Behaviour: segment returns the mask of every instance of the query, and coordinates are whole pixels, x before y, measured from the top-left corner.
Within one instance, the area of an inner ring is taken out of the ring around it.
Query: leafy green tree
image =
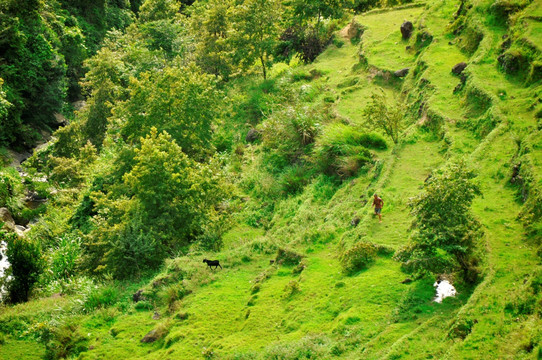
[[[259,61],[262,67],[263,78],[267,79],[267,69],[270,65],[270,57],[274,50],[278,41],[278,36],[280,32],[281,10],[282,12],[280,0],[245,0],[237,5],[235,9],[235,18],[233,40],[236,51],[235,58],[243,67],[247,68],[253,65],[255,61]]]
[[[40,13],[44,8],[43,1],[6,1],[0,2],[0,53],[3,60],[0,69],[0,76],[4,81],[4,90],[6,94],[6,98],[13,106],[9,107],[7,117],[0,125],[0,136],[5,143],[13,143],[17,141],[18,145],[32,145],[36,138],[35,134],[30,128],[50,124],[54,113],[60,111],[65,96],[66,76],[66,68],[64,57],[58,51],[59,40],[57,34],[49,28],[45,18]]]
[[[370,103],[367,106],[364,111],[364,115],[367,122],[373,128],[382,130],[397,144],[399,140],[399,135],[402,129],[403,118],[405,113],[401,106],[395,105],[388,105],[384,92],[381,90],[372,94]]]
[[[198,65],[207,72],[226,79],[230,76],[235,67],[232,61],[233,49],[231,45],[230,39],[232,23],[231,12],[233,5],[231,1],[227,0],[212,0],[207,3],[197,6],[194,10],[191,17],[191,25],[193,33],[196,34],[196,60]]]
[[[131,95],[129,99],[114,110],[115,116],[121,123],[121,134],[131,143],[137,143],[141,137],[149,133],[151,128],[155,127],[160,131],[167,131],[187,155],[203,158],[208,153],[212,132],[212,125],[217,114],[218,93],[214,85],[213,76],[204,74],[195,66],[183,68],[169,67],[152,75],[148,73],[142,74],[140,80],[132,79],[130,87]]]
[[[141,22],[146,22],[160,20],[165,20],[174,18],[177,13],[180,9],[181,5],[178,1],[174,0],[145,0],[139,9],[139,18]]]
[[[167,255],[197,240],[208,229],[208,222],[217,219],[216,207],[225,198],[220,173],[212,166],[192,160],[167,132],[158,133],[157,128],[151,128],[150,134],[141,140],[141,147],[135,151],[132,168],[123,175],[123,184],[113,184],[105,194],[101,192],[92,194],[92,198],[97,204],[95,208],[98,214],[94,219],[95,227],[85,245],[85,250],[87,255],[86,266],[92,269],[112,271],[117,277],[125,277],[138,273],[144,269],[156,267]],[[205,240],[219,241],[219,236],[206,236]]]
[[[0,78],[0,130],[3,126],[3,125],[8,118],[9,112],[9,110],[12,105],[6,98],[6,94],[3,90],[2,87],[4,82],[2,78]],[[0,141],[2,141],[1,137]]]
[[[22,238],[13,233],[0,232],[0,238],[8,244],[6,254],[9,260],[10,264],[7,275],[11,275],[11,279],[7,281],[8,298],[10,302],[15,303],[26,302],[34,285],[38,280],[40,273],[42,272],[43,266],[40,249],[39,245],[35,242],[26,238]]]
[[[476,281],[478,272],[476,267],[478,260],[476,254],[477,246],[482,234],[481,225],[475,218],[470,209],[473,200],[476,196],[481,194],[479,187],[473,181],[475,174],[463,160],[450,163],[450,164],[433,174],[425,183],[423,192],[411,200],[410,205],[414,219],[412,225],[414,229],[409,244],[394,255],[402,264],[406,271],[416,273],[441,273],[461,270],[465,280],[471,282]]]
[[[99,149],[101,148],[108,124],[108,119],[111,115],[111,110],[114,103],[121,98],[124,93],[128,83],[128,72],[122,59],[121,54],[112,51],[108,48],[104,48],[98,52],[96,56],[88,60],[86,64],[90,69],[86,75],[82,85],[90,94],[86,107],[80,112],[84,120],[84,124],[81,129],[84,135],[84,138],[89,140]],[[84,145],[78,143],[78,147]]]
[[[321,21],[322,19],[333,18],[339,18],[344,14],[344,9],[352,5],[354,1],[348,0],[293,0],[292,5],[294,16],[301,24],[305,24],[313,19],[316,20],[316,28],[319,32]]]

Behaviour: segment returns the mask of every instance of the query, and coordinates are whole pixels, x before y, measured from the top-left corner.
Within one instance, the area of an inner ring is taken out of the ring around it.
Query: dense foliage
[[[7,242],[7,250],[6,255],[10,262],[9,274],[12,278],[7,278],[7,282],[6,286],[8,294],[8,300],[13,303],[18,303],[27,301],[31,291],[37,281],[40,274],[43,270],[43,261],[40,246],[34,241],[22,238],[15,234],[2,231],[0,234],[0,240]]]
[[[405,269],[410,272],[421,273],[428,271],[437,274],[461,270],[465,281],[476,282],[478,275],[478,262],[477,251],[481,237],[481,225],[473,215],[470,209],[472,202],[476,196],[480,194],[480,189],[473,180],[476,175],[463,161],[458,161],[433,174],[424,185],[424,192],[411,200],[410,205],[415,219],[412,225],[414,229],[411,238],[410,244],[396,254],[396,258],[401,261]]]
[[[124,1],[112,3],[102,1],[98,3],[93,2],[73,4],[39,1],[14,1],[8,0],[0,2],[0,31],[2,35],[0,42],[0,57],[5,61],[0,70],[0,77],[4,82],[3,88],[5,93],[0,108],[0,144],[5,145],[16,144],[20,147],[30,147],[40,136],[37,130],[57,126],[54,114],[62,111],[66,99],[76,100],[81,96],[78,82],[83,74],[83,61],[96,50],[107,28],[123,28],[133,20]]]

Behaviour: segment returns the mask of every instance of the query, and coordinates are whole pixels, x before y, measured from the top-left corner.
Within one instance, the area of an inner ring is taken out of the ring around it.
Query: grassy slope
[[[469,60],[469,56],[459,49],[447,33],[446,26],[457,6],[458,1],[434,1],[430,12],[421,7],[359,16],[358,21],[367,26],[362,46],[373,70],[352,70],[358,59],[358,48],[347,41],[342,48],[330,47],[309,69],[315,68],[327,74],[318,80],[328,94],[339,96],[336,106],[338,113],[356,123],[362,123],[361,111],[373,89],[371,79],[374,68],[389,70],[412,67],[421,60],[428,66],[422,74],[435,88],[427,101],[430,107],[445,116],[446,143],[421,130],[410,129],[403,144],[393,151],[378,154],[384,163],[381,176],[374,180],[371,172],[344,184],[325,202],[317,195],[323,185],[317,180],[300,195],[286,200],[277,206],[273,227],[267,234],[241,225],[226,236],[226,251],[215,256],[225,259],[225,269],[210,276],[212,280],[182,300],[179,311],[190,314],[187,320],[179,320],[160,308],[161,320],[152,320],[153,311],[137,311],[131,305],[125,313],[106,314],[98,312],[81,317],[82,332],[89,334],[91,350],[81,355],[81,359],[198,359],[209,348],[220,358],[232,354],[259,352],[274,345],[300,341],[309,334],[321,334],[322,342],[330,341],[336,344],[333,352],[337,358],[353,359],[442,358],[458,359],[499,358],[534,358],[521,347],[542,325],[536,316],[516,317],[506,311],[505,306],[511,295],[538,264],[534,252],[522,239],[523,229],[517,218],[520,208],[513,190],[507,184],[508,165],[518,149],[511,133],[520,133],[534,121],[521,100],[529,90],[498,72],[493,62],[475,61],[468,66],[473,78],[496,97],[496,105],[506,118],[484,139],[456,124],[466,118],[467,99],[461,94],[451,94],[459,80],[449,73],[455,63]],[[418,193],[425,177],[449,157],[465,154],[479,170],[484,197],[476,200],[473,208],[486,230],[487,268],[484,280],[474,291],[459,288],[460,295],[441,304],[431,303],[432,290],[431,281],[420,281],[406,286],[399,282],[406,277],[391,259],[382,257],[369,269],[354,276],[344,276],[340,271],[338,256],[341,247],[362,238],[394,247],[406,243],[410,221],[407,205],[408,198]],[[274,255],[255,254],[245,261],[236,261],[236,250],[254,240],[270,239],[289,244],[307,255],[307,268],[299,275],[294,275],[291,268],[269,266],[269,260]],[[410,19],[416,24],[423,24],[434,37],[434,42],[416,57],[400,39],[399,26],[403,19]],[[34,356],[39,356],[44,349],[35,343],[9,337],[0,350],[0,355],[9,360],[15,354],[28,358],[22,351],[34,347]],[[3,311],[0,317],[35,315],[37,307],[43,309],[43,316],[56,312],[51,300],[40,300]],[[371,216],[369,204],[362,202],[374,191],[381,193],[386,202],[381,225]],[[140,344],[140,338],[161,324],[169,328],[169,335],[154,344]],[[474,324],[463,340],[448,336],[451,325],[465,323]],[[271,274],[254,297],[250,291],[254,279],[265,270]],[[293,279],[299,283],[301,292],[286,298],[284,289]],[[389,98],[400,97],[399,88],[385,85]],[[315,233],[328,233],[332,235],[316,241],[307,240]],[[363,220],[355,229],[348,224],[356,214]],[[199,276],[208,276],[203,264],[194,263]],[[497,28],[488,48],[496,46],[501,31]],[[69,302],[64,300],[55,307],[69,312]],[[497,96],[502,90],[506,90],[506,100]],[[350,85],[353,77],[358,84]]]

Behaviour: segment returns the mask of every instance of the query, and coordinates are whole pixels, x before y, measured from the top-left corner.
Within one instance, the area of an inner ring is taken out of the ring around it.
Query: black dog
[[[207,263],[208,266],[212,269],[213,265],[214,266],[216,270],[219,266],[222,270],[222,266],[220,265],[219,260],[209,260],[205,259],[204,258],[203,263]]]

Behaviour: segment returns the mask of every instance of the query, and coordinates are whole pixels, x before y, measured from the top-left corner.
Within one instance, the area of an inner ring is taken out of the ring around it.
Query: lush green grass
[[[317,96],[305,100],[319,105],[334,98],[334,110],[349,124],[363,125],[362,112],[371,93],[381,84],[390,100],[412,99],[403,92],[423,98],[423,113],[440,113],[444,121],[435,132],[411,120],[398,146],[375,153],[379,163],[342,183],[322,175],[312,179],[302,192],[275,201],[269,224],[257,228],[238,222],[224,237],[224,250],[213,254],[194,252],[175,260],[190,267],[190,273],[170,279],[193,292],[169,306],[162,301],[150,301],[149,310],[133,304],[128,297],[142,284],[125,286],[122,299],[107,308],[81,314],[77,309],[77,296],[55,299],[42,299],[14,307],[0,309],[0,321],[24,322],[20,329],[33,329],[40,323],[54,324],[55,317],[63,321],[76,314],[81,331],[89,340],[89,350],[80,355],[80,359],[198,359],[202,358],[249,359],[343,358],[348,359],[424,359],[537,358],[542,325],[538,314],[515,314],[508,306],[540,264],[535,251],[524,239],[524,229],[518,218],[522,206],[509,182],[511,167],[518,153],[517,138],[534,131],[533,109],[527,105],[534,89],[504,75],[497,68],[495,50],[499,43],[502,29],[498,27],[474,55],[463,52],[447,27],[460,1],[434,1],[429,6],[373,13],[356,18],[367,28],[361,43],[371,66],[367,69],[358,67],[358,47],[346,41],[343,47],[330,46],[313,64],[292,70],[300,72],[319,71],[322,77],[294,82],[299,87],[309,85],[320,90]],[[457,281],[458,295],[439,304],[432,302],[434,279],[427,277],[406,285],[401,283],[407,276],[391,257],[380,256],[368,268],[350,276],[341,272],[340,255],[359,239],[395,248],[407,243],[412,219],[407,200],[420,192],[426,177],[450,158],[464,156],[477,171],[483,195],[474,202],[473,210],[483,225],[485,235],[481,245],[483,279],[473,289]],[[467,126],[485,115],[470,116],[474,101],[465,90],[452,94],[460,79],[450,73],[452,66],[461,61],[469,62],[467,86],[475,86],[489,95],[488,111],[503,115],[484,135]],[[405,48],[410,42],[400,41],[399,25],[407,18],[433,35],[433,42],[418,54]],[[41,356],[44,347],[25,331],[6,336],[0,355],[12,359],[18,347]],[[302,253],[304,269],[270,263],[281,245]],[[411,66],[411,73],[405,80],[387,82],[374,78],[374,69],[394,70]],[[384,198],[383,224],[372,215],[371,198],[376,191]],[[239,167],[247,172],[258,162],[258,147],[245,155]],[[139,342],[153,328],[165,333],[154,345]],[[205,257],[219,258],[225,269],[213,271],[200,262]],[[537,175],[542,165],[541,148],[533,147],[531,155]],[[417,87],[422,77],[431,85],[430,89]],[[149,280],[146,289],[166,287]],[[423,70],[415,76],[412,69],[423,62]],[[350,221],[357,216],[361,221],[355,228]],[[156,310],[161,319],[152,319]],[[291,355],[298,351],[306,357]]]

